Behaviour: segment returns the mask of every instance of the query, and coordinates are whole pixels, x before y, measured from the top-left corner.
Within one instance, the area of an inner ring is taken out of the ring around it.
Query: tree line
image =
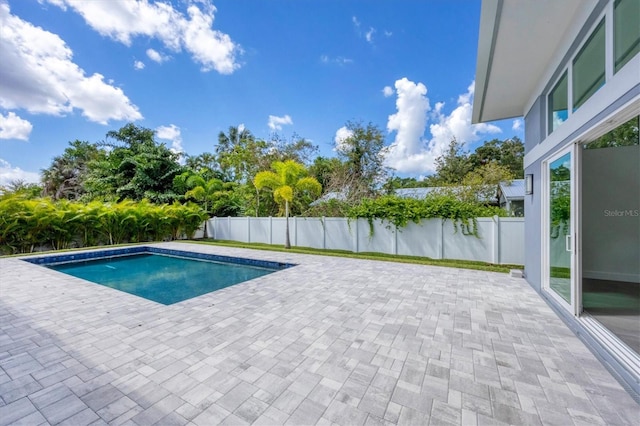
[[[57,200],[117,202],[127,200],[172,204],[190,201],[199,204],[210,216],[275,216],[283,214],[283,205],[274,198],[273,189],[257,186],[255,180],[260,172],[271,171],[273,163],[291,161],[302,166],[295,170],[298,177],[315,178],[321,191],[301,191],[288,207],[293,215],[328,215],[339,203],[338,213],[346,214],[345,209],[367,199],[390,194],[400,188],[461,185],[473,186],[494,185],[499,181],[522,177],[523,145],[518,138],[487,141],[472,153],[463,151],[463,145],[453,139],[448,149],[436,162],[436,173],[422,180],[398,177],[384,165],[384,132],[372,123],[349,122],[345,125],[351,134],[335,148],[336,157],[319,156],[317,146],[297,135],[287,138],[275,134],[268,140],[257,138],[247,128],[231,126],[226,132],[220,132],[214,150],[197,155],[180,155],[156,140],[154,131],[130,123],[119,129],[107,132],[105,140],[97,142],[75,140],[41,172],[41,185],[27,185],[17,182],[4,189],[4,193],[16,190]],[[340,193],[334,205],[309,206],[321,194]]]
[[[522,175],[522,143],[516,139],[489,141],[472,153],[463,151],[461,144],[454,140],[446,153],[437,160],[437,173],[423,180],[396,177],[384,164],[385,143],[383,131],[372,123],[348,122],[349,135],[336,148],[336,157],[318,156],[318,147],[295,134],[288,139],[275,134],[268,140],[257,138],[247,128],[231,127],[218,135],[218,140],[212,151],[193,156],[177,153],[155,139],[155,131],[131,123],[107,133],[105,140],[96,142],[75,140],[42,171],[40,184],[32,185],[16,182],[0,189],[0,244],[5,252],[30,251],[40,244],[56,248],[177,238],[178,233],[189,235],[204,218],[215,216],[287,216],[291,215],[383,218],[397,226],[426,217],[440,217],[466,221],[472,216],[501,214],[495,210],[486,210],[474,196],[466,200],[460,195],[443,194],[413,204],[394,199],[393,192],[399,188],[424,186],[487,185]]]

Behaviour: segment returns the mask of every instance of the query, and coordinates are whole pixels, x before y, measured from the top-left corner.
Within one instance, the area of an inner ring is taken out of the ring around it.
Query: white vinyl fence
[[[524,264],[524,218],[477,218],[478,236],[464,235],[458,227],[457,233],[451,221],[440,219],[426,219],[417,224],[411,222],[405,227],[397,230],[387,222],[375,221],[372,234],[367,219],[349,220],[345,218],[318,218],[294,217],[289,219],[291,246],[344,250],[355,252],[375,252],[426,257],[437,259],[453,259],[482,261],[497,264]],[[284,244],[285,236],[285,219],[268,217],[228,217],[210,219],[207,223],[207,237],[221,240],[273,244]]]

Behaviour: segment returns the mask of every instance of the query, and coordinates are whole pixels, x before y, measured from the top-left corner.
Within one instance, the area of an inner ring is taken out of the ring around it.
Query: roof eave
[[[503,0],[484,0],[482,4],[480,20],[475,84],[473,108],[472,113],[472,123],[475,124],[486,121],[483,117],[484,113],[484,104],[489,80],[495,45],[499,29],[500,17],[503,5]]]

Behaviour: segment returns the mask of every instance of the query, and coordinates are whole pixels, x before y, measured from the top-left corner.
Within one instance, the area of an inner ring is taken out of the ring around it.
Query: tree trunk
[[[257,198],[256,209],[256,217],[259,217],[259,191],[256,187]]]
[[[285,249],[289,249],[291,248],[289,231],[289,212],[288,201],[285,200],[285,208],[286,226],[285,245]]]

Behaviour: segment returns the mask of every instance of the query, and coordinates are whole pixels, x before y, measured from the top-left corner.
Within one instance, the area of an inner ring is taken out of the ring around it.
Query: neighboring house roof
[[[525,193],[525,183],[524,179],[515,179],[509,184],[505,182],[501,182],[499,185],[499,189],[502,194],[504,198],[510,201],[517,200],[523,200]]]
[[[435,187],[422,187],[418,188],[405,188],[397,189],[394,191],[397,196],[404,198],[424,199],[431,193],[439,189]]]
[[[564,40],[565,32],[572,30],[574,22],[583,22],[597,0],[541,0],[531,1],[509,0],[482,0],[472,121],[476,123],[521,116],[525,115],[531,97],[557,52],[549,46],[557,46],[558,40]]]
[[[324,202],[328,202],[329,201],[335,199],[339,201],[345,201],[347,197],[347,193],[344,191],[332,191],[334,192],[330,192],[326,193],[316,200],[309,204],[312,206],[312,207]]]
[[[409,188],[405,188],[397,189],[394,191],[397,196],[405,198],[424,199],[430,194],[435,193],[450,193],[458,195],[464,191],[466,187],[460,186],[451,186],[447,187],[431,187]],[[485,202],[490,202],[495,201],[495,197],[486,197],[481,194],[477,194],[478,201]]]

